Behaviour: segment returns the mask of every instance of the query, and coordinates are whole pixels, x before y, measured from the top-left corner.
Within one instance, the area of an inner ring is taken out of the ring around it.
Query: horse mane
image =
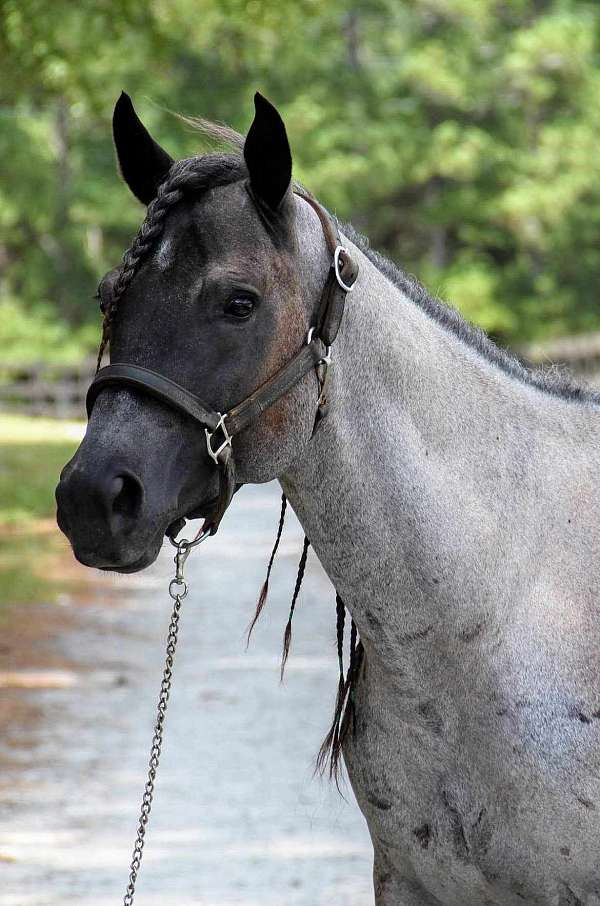
[[[340,223],[340,229],[363,253],[390,282],[440,326],[456,335],[462,342],[474,349],[489,362],[514,378],[555,397],[587,403],[600,404],[600,393],[576,381],[569,372],[556,364],[535,368],[529,367],[513,353],[495,343],[483,330],[466,320],[455,308],[439,299],[431,296],[425,288],[415,277],[404,272],[396,264],[370,247],[369,238],[359,233],[350,223]]]

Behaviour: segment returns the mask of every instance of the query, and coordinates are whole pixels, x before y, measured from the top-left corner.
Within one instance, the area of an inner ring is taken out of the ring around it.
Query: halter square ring
[[[231,447],[232,437],[228,432],[225,423],[226,414],[218,412],[219,420],[214,430],[210,431],[205,428],[206,441],[208,454],[218,466],[219,464],[219,456],[226,447]],[[222,431],[224,439],[216,451],[213,451],[211,442],[214,434],[220,429]]]

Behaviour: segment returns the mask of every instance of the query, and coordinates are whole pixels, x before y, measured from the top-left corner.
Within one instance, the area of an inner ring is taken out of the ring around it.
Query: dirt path
[[[330,717],[336,682],[333,592],[313,554],[295,619],[292,653],[284,686],[278,684],[279,652],[301,545],[300,527],[289,519],[272,581],[269,604],[248,652],[243,637],[262,579],[278,516],[278,491],[272,487],[243,489],[220,531],[187,561],[192,593],[185,601],[173,691],[155,803],[136,899],[138,906],[163,906],[167,901],[189,906],[364,906],[371,904],[371,842],[349,789],[344,802],[329,784],[312,778],[313,759]],[[4,906],[115,906],[122,898],[145,773],[169,614],[166,592],[172,564],[168,549],[152,570],[131,578],[104,577],[93,585],[84,606],[66,603],[56,624],[61,633],[47,664],[46,688],[0,689],[0,696],[27,710],[21,715],[12,711],[12,730],[1,740],[0,823],[0,903]],[[22,656],[15,668],[20,676],[33,673]]]

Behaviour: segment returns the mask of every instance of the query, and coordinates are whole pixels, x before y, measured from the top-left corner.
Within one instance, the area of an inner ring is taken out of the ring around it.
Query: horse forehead
[[[264,230],[249,194],[238,184],[211,189],[198,199],[190,199],[173,212],[173,216],[167,218],[163,232],[154,249],[153,258],[158,268],[164,272],[177,263],[182,250],[194,250],[202,259],[227,258],[242,252],[254,258],[263,257],[274,251],[263,235]]]

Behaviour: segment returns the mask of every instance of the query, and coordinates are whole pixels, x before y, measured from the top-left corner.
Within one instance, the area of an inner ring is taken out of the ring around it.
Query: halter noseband
[[[322,291],[313,326],[309,330],[306,343],[282,368],[241,402],[223,414],[207,406],[198,396],[161,374],[140,366],[124,363],[111,364],[99,370],[88,390],[86,400],[88,419],[99,393],[109,387],[126,387],[141,391],[185,414],[204,427],[208,453],[219,469],[219,496],[208,526],[211,535],[215,533],[236,489],[235,468],[232,450],[232,438],[258,419],[261,414],[289,391],[312,369],[316,368],[320,389],[315,426],[326,413],[326,385],[331,347],[337,335],[342,320],[347,293],[353,289],[359,269],[347,249],[342,246],[336,223],[314,198],[296,190],[297,194],[310,204],[318,215],[332,260],[328,275]],[[179,521],[169,528],[168,533],[171,537],[177,533],[183,524]],[[323,343],[327,349],[324,356],[322,349]]]

